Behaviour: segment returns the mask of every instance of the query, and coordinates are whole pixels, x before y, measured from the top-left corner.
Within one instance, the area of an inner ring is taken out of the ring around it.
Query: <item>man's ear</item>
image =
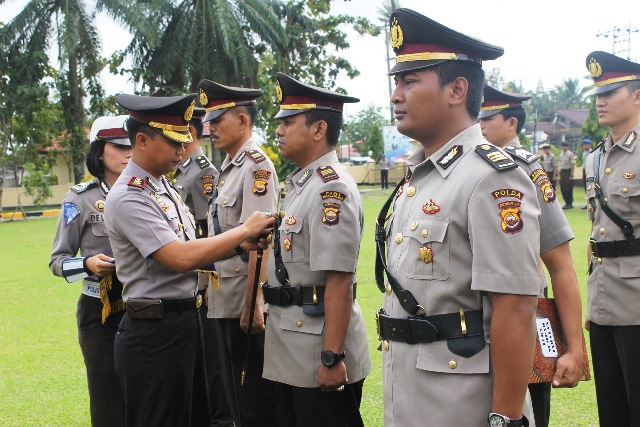
[[[454,105],[465,104],[468,92],[468,81],[463,77],[458,77],[452,82],[448,85],[450,89],[450,105]]]
[[[508,119],[509,123],[509,129],[512,130],[516,130],[518,126],[518,121],[515,117],[511,117]]]
[[[314,122],[310,127],[311,132],[314,140],[318,141],[325,137],[327,133],[328,126],[327,122],[323,120],[319,120],[319,121]]]
[[[151,141],[152,138],[147,133],[143,132],[138,132],[136,135],[135,145],[143,149],[146,149]]]

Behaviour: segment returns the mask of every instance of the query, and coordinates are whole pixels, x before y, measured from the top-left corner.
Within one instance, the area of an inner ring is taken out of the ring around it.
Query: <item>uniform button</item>
[[[599,264],[602,264],[602,258],[598,258],[597,260]]]
[[[456,369],[457,367],[457,362],[454,360],[450,360],[452,361],[449,361],[448,365],[450,369]]]
[[[303,326],[303,322],[301,321],[297,321],[296,324],[297,327],[301,327]]]
[[[424,238],[426,238],[428,235],[428,231],[425,229],[424,228],[421,232],[421,236]]]
[[[239,268],[236,268],[235,271],[237,273],[241,272],[240,271]]]
[[[176,184],[177,183],[177,179],[174,178],[172,181],[172,184]]]
[[[605,229],[603,226],[599,231],[601,235],[605,234]]]
[[[610,168],[606,168],[605,170],[605,174],[607,174],[607,175],[612,173],[612,169]]]
[[[398,244],[402,243],[403,241],[403,235],[400,233],[398,233],[395,238],[395,242]]]
[[[591,188],[591,185],[588,185],[587,188],[587,190],[591,190],[592,186]]]
[[[225,182],[226,181],[222,180],[219,182],[219,186],[224,186]]]
[[[411,231],[415,231],[416,230],[418,226],[418,222],[417,221],[413,221],[410,227]]]
[[[227,203],[227,201],[225,198],[222,203],[224,205],[228,204]]]
[[[407,196],[409,197],[413,197],[415,195],[416,191],[415,187],[413,186],[409,186],[407,190]]]
[[[604,201],[607,202],[608,202],[608,198],[604,198]]]
[[[624,193],[628,193],[629,189],[628,191],[628,188],[623,188],[622,191]]]
[[[389,346],[390,348],[389,342],[386,340],[384,340],[383,343],[383,347],[385,351],[389,351]]]
[[[289,225],[288,227],[287,225],[285,228],[285,231],[289,231],[290,229]]]

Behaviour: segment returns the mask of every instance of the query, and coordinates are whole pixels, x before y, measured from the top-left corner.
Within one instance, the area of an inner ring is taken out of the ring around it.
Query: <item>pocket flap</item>
[[[226,260],[220,261],[215,264],[220,277],[231,277],[248,276],[248,263],[241,260],[239,255],[233,257]]]
[[[430,219],[426,219],[416,220],[408,223],[408,228],[405,233],[406,236],[413,238],[421,243],[432,242],[443,242],[446,234],[449,223],[449,218],[432,218]]]
[[[640,277],[640,263],[637,257],[619,257],[620,273],[620,278],[636,278]]]
[[[234,206],[238,197],[235,195],[221,195],[216,198],[215,203],[221,207],[225,207]]]
[[[283,309],[279,325],[281,329],[297,332],[318,335],[322,334],[324,327],[325,320],[324,316],[308,316],[303,312],[303,308],[298,306],[290,306],[284,309]]]
[[[419,344],[416,368],[427,371],[454,374],[481,374],[489,372],[490,359],[489,344],[485,345],[484,348],[474,355],[468,358],[454,354],[448,347],[448,343],[445,339],[444,341],[438,341],[428,344]]]
[[[613,191],[621,197],[626,198],[640,196],[640,183],[636,182],[628,181],[627,182],[623,181],[619,182],[612,182]]]

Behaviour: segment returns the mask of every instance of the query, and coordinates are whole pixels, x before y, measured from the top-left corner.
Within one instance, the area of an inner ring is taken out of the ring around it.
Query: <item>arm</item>
[[[351,315],[353,303],[353,274],[345,272],[327,271],[327,280],[324,299],[325,311],[325,327],[324,350],[330,350],[337,354],[343,350]],[[348,382],[346,366],[343,360],[335,366],[328,368],[321,364],[318,373],[318,380],[321,388],[326,391],[332,391]]]
[[[493,308],[493,312],[491,324],[491,353],[494,376],[492,412],[496,412],[507,416],[513,419],[519,419],[522,415],[522,410],[532,366],[535,343],[535,311],[538,297],[495,293],[489,293]]]
[[[582,303],[568,241],[542,254],[542,259],[550,274],[552,287],[558,313],[560,317],[563,331],[567,340],[567,353],[559,358],[553,380],[553,387],[575,387],[578,383],[581,374],[582,358],[582,333],[581,329],[582,319]]]

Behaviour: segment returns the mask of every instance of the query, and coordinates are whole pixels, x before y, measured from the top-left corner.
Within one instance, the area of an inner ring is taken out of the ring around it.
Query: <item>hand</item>
[[[104,277],[108,274],[115,272],[116,268],[115,263],[115,259],[100,253],[86,259],[86,265],[89,270],[94,274],[100,277]]]
[[[256,304],[252,325],[251,331],[252,335],[264,332],[265,330],[264,315],[260,304]],[[240,325],[243,333],[248,334],[249,315],[250,311],[250,306],[244,305],[240,320]]]
[[[257,251],[259,249],[266,250],[269,246],[267,237],[261,234],[258,239],[254,239],[248,240],[240,244],[240,247],[244,250],[249,252],[253,251]],[[270,231],[271,229],[266,230]]]
[[[260,235],[267,236],[275,222],[276,216],[277,214],[272,213],[269,211],[265,212],[255,211],[242,225],[249,234],[250,236],[248,240],[257,240]]]
[[[570,353],[566,353],[558,359],[555,372],[553,377],[552,384],[554,388],[562,387],[571,388],[577,386],[581,375],[582,358],[582,354]]]
[[[330,368],[326,367],[322,363],[318,371],[318,381],[322,391],[328,392],[337,391],[342,386],[348,383],[347,372],[346,366],[343,360],[336,365]]]

